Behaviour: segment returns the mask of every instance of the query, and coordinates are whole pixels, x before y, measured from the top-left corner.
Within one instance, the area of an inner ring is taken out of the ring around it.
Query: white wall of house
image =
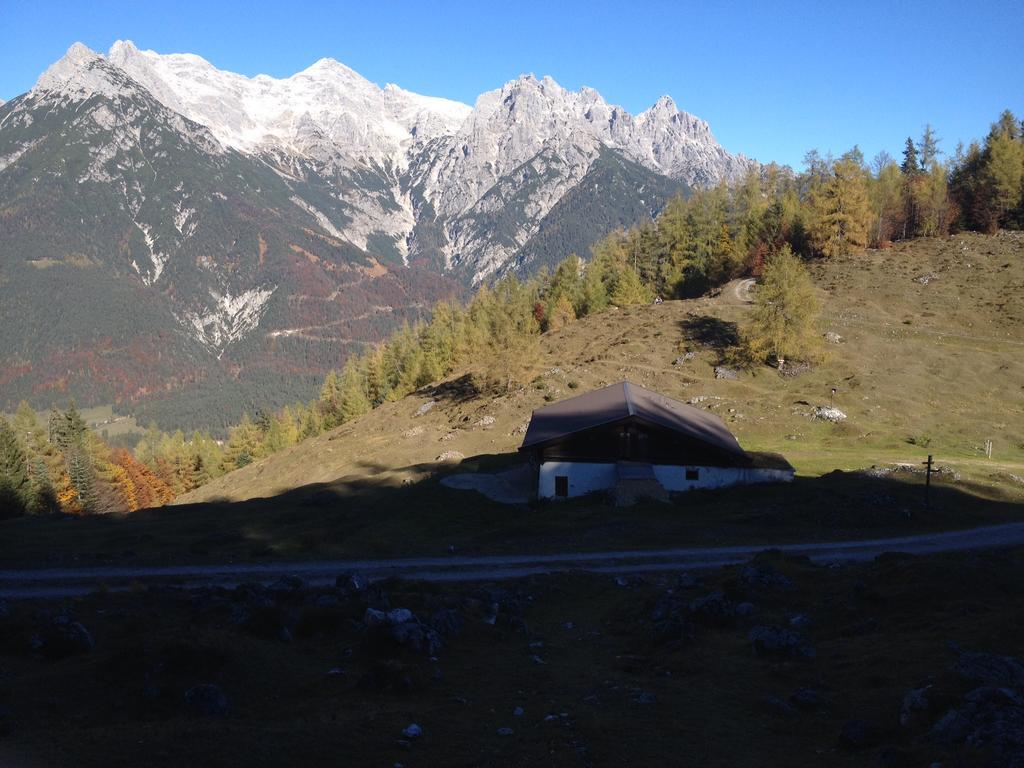
[[[569,497],[581,496],[592,492],[615,488],[618,476],[616,463],[600,463],[549,461],[541,464],[539,472],[538,498],[555,498],[555,477],[560,476],[568,476]]]
[[[701,489],[711,489],[742,485],[777,482],[790,482],[793,478],[793,471],[762,468],[740,468],[664,465],[653,465],[656,478],[666,490],[673,492]],[[697,472],[697,480],[687,480],[687,470]]]
[[[757,468],[738,468],[668,465],[653,465],[655,477],[666,490],[676,492],[698,489],[712,489],[739,485],[793,481],[793,472],[788,470]],[[568,497],[576,497],[597,491],[614,489],[618,480],[617,464],[611,463],[601,463],[551,461],[540,464],[538,484],[538,498],[556,498],[556,476],[568,477]],[[697,473],[696,479],[687,479],[687,470]]]

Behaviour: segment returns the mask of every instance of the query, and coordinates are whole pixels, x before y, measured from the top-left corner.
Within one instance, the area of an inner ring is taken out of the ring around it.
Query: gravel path
[[[762,550],[777,549],[822,563],[866,562],[886,552],[921,554],[1024,546],[1024,522],[962,530],[882,539],[814,543],[745,545],[711,548],[690,548],[505,556],[449,556],[360,560],[343,560],[250,564],[155,566],[0,570],[0,598],[60,598],[86,594],[99,588],[117,591],[135,588],[140,584],[164,584],[187,588],[234,585],[255,581],[268,583],[286,575],[297,575],[313,585],[332,583],[338,574],[355,571],[375,580],[392,576],[438,581],[467,581],[490,580],[578,570],[601,573],[631,573],[705,569],[744,562]]]

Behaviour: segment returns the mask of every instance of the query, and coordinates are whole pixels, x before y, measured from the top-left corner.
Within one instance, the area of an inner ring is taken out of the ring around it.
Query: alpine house
[[[791,481],[795,470],[784,458],[775,454],[749,453],[742,448],[721,419],[711,413],[624,381],[534,411],[520,451],[530,455],[537,470],[537,494],[539,498],[567,498],[603,491],[615,491],[620,501],[645,496],[667,499],[668,493],[758,483]]]

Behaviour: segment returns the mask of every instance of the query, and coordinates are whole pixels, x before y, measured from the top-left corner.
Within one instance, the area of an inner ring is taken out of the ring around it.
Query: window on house
[[[686,480],[691,481],[695,481],[699,480],[699,469],[692,469],[688,468],[686,471]]]
[[[569,493],[569,489],[568,476],[555,476],[555,497],[568,497]]]

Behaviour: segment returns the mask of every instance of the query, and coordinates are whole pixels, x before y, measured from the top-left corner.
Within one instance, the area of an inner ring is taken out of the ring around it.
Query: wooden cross
[[[926,467],[926,484],[925,489],[926,505],[926,509],[930,508],[930,479],[933,472],[933,466],[934,464],[932,455],[928,455],[928,459],[924,463]]]

